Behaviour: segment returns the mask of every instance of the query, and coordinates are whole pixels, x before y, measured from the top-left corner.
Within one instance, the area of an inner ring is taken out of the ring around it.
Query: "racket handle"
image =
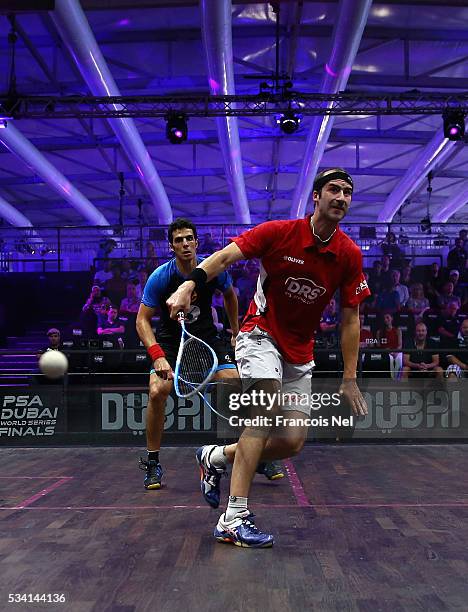
[[[179,311],[177,314],[177,319],[179,323],[181,323],[185,321],[185,313],[183,311]]]

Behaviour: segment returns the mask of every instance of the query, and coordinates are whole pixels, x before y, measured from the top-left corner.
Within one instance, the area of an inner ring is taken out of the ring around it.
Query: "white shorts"
[[[305,364],[293,364],[286,362],[277,347],[272,337],[266,332],[256,327],[251,332],[239,332],[236,341],[235,355],[240,377],[245,385],[249,380],[253,382],[257,379],[270,379],[277,380],[281,385],[282,395],[297,395],[303,397],[311,395],[311,381],[314,362],[312,361]],[[310,416],[311,406],[301,402],[297,404],[285,402],[282,406],[282,410],[297,410]]]

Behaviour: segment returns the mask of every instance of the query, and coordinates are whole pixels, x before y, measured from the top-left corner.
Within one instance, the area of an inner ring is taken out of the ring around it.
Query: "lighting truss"
[[[0,115],[5,118],[12,117],[16,119],[29,118],[106,118],[139,117],[164,117],[171,113],[182,114],[189,117],[252,116],[265,116],[293,110],[305,115],[435,115],[450,110],[468,113],[468,93],[451,94],[435,93],[392,93],[373,95],[361,93],[309,94],[290,92],[286,94],[262,93],[254,95],[214,96],[209,95],[147,96],[121,96],[115,97],[69,96],[62,97],[44,96],[17,96],[13,99],[0,95]]]

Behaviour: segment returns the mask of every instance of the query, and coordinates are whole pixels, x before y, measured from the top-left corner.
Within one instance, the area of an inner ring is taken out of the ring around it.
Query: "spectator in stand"
[[[457,335],[459,327],[459,322],[457,317],[458,307],[458,302],[452,301],[447,304],[438,318],[436,324],[437,333],[439,334],[444,345],[446,346],[448,340],[453,340]]]
[[[454,269],[458,270],[461,275],[464,275],[465,270],[468,257],[467,251],[465,250],[464,241],[460,238],[455,239],[455,245],[453,249],[448,253],[447,258],[447,267],[450,269]]]
[[[55,350],[62,350],[61,337],[61,333],[59,329],[55,328],[50,328],[47,332],[48,344],[45,348],[39,351],[38,357],[44,353],[48,351]]]
[[[104,260],[103,268],[98,270],[95,275],[93,281],[94,284],[97,285],[103,289],[106,281],[112,278],[111,265],[111,260]]]
[[[130,260],[126,259],[121,259],[120,262],[121,278],[128,282],[132,273]]]
[[[127,297],[122,300],[120,306],[120,311],[122,314],[133,313],[137,313],[139,309],[140,301],[137,297],[136,292],[136,285],[131,282],[127,283]]]
[[[145,268],[149,275],[158,267],[159,263],[155,248],[152,242],[148,241],[146,248]]]
[[[105,260],[107,260],[114,249],[116,248],[117,244],[115,240],[107,238],[103,240],[99,243],[99,247],[96,256],[96,263],[95,267],[98,271],[104,268]]]
[[[438,262],[433,262],[430,267],[425,277],[424,284],[424,292],[427,297],[432,308],[437,308],[437,299],[439,295],[440,290],[443,283],[443,279],[441,271]]]
[[[97,333],[99,336],[104,335],[116,337],[121,335],[125,333],[125,327],[122,321],[118,320],[118,308],[111,304],[108,311],[107,320],[103,321],[101,325],[97,329]]]
[[[409,298],[409,291],[407,286],[400,283],[400,279],[401,275],[400,271],[395,269],[391,271],[391,289],[392,289],[398,292],[400,300],[400,309],[405,307]]]
[[[323,311],[320,323],[320,331],[324,344],[324,348],[332,348],[338,346],[338,337],[339,315],[337,309],[335,298],[332,298]]]
[[[409,288],[412,283],[412,266],[411,262],[408,262],[402,267],[400,280],[401,284],[405,285]]]
[[[360,316],[360,348],[368,348],[376,345],[378,342],[371,330],[370,327],[365,325],[365,318],[364,314],[360,313],[359,318]]]
[[[108,317],[108,313],[111,303],[109,299],[110,298],[105,297],[101,303],[99,311],[97,314],[97,323],[95,327],[96,328],[101,326],[102,328],[102,324],[106,321]]]
[[[460,325],[458,334],[451,342],[450,348],[455,349],[446,356],[449,364],[447,369],[446,374],[449,379],[465,378],[468,377],[468,318],[465,318]]]
[[[61,335],[60,330],[56,328],[50,328],[47,332],[48,341],[48,345],[37,353],[38,360],[41,356],[41,355],[49,351],[62,351]],[[39,378],[36,382],[40,384],[52,385],[56,384],[59,385],[63,383],[64,377],[61,377],[57,379],[51,380],[44,376]]]
[[[401,266],[403,262],[404,258],[404,254],[401,248],[398,246],[396,236],[393,232],[388,232],[384,240],[381,244],[381,248],[383,256],[389,256],[391,264],[393,268]]]
[[[383,290],[384,286],[384,278],[382,274],[382,263],[380,260],[376,260],[373,262],[373,266],[369,274],[368,284],[372,294],[374,295],[379,293]]]
[[[383,327],[377,331],[377,338],[380,348],[392,350],[389,354],[390,364],[390,371],[392,378],[397,379],[402,368],[402,333],[400,328],[393,326],[393,314],[387,311],[383,316]]]
[[[222,248],[220,243],[214,240],[213,236],[211,232],[208,232],[203,235],[198,250],[201,254],[205,255],[209,255],[218,250]]]
[[[243,315],[246,311],[255,292],[259,272],[256,262],[253,260],[248,260],[245,264],[241,275],[236,282],[236,286],[239,291],[239,312]]]
[[[141,268],[138,272],[138,282],[136,285],[136,295],[139,300],[141,300],[141,297],[148,278],[148,274],[146,270]]]
[[[114,265],[111,269],[112,274],[112,278],[105,282],[105,290],[106,296],[110,299],[111,303],[120,304],[121,300],[126,296],[127,288],[127,282],[121,278],[121,273],[119,265]]]
[[[457,310],[461,305],[461,301],[459,297],[454,294],[454,286],[451,281],[447,281],[442,287],[442,288],[437,299],[437,304],[438,308],[442,310],[451,302],[457,302]]]
[[[99,311],[100,307],[103,297],[102,298],[101,287],[96,284],[92,286],[90,294],[82,309],[82,312],[86,312],[92,309],[96,313]]]
[[[466,250],[468,246],[468,230],[466,229],[461,229],[459,232],[459,236],[458,238],[463,241],[463,245]]]
[[[442,379],[443,375],[443,370],[439,364],[439,355],[436,347],[432,340],[428,339],[428,331],[426,326],[422,321],[416,324],[414,338],[409,338],[405,345],[405,350],[403,358],[402,380],[407,380],[410,376],[415,377],[434,377]]]
[[[422,283],[415,283],[410,286],[410,297],[406,305],[407,310],[414,315],[415,319],[420,318],[429,307],[429,300],[425,297]]]
[[[128,275],[128,281],[132,281],[135,285],[138,284],[139,270],[139,265],[138,261],[134,260],[130,260],[130,269]]]
[[[454,288],[453,293],[456,296],[460,298],[461,303],[465,302],[466,292],[465,287],[459,284],[460,274],[456,268],[450,271],[448,280],[453,283]]]
[[[100,285],[93,285],[90,295],[84,305],[81,312],[79,322],[81,328],[86,338],[93,337],[96,332],[96,327],[98,320],[98,315],[100,311],[103,300]]]
[[[400,295],[397,290],[390,286],[389,288],[388,286],[382,290],[380,294],[377,295],[376,304],[376,309],[381,312],[397,313],[400,309]]]
[[[386,255],[382,257],[382,265],[381,276],[384,289],[385,287],[389,287],[391,284],[391,272],[390,265],[391,261],[389,256],[387,255]]]

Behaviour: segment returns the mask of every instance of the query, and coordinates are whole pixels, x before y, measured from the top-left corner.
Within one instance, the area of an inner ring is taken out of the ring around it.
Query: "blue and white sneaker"
[[[274,543],[274,538],[272,534],[262,533],[255,525],[253,520],[254,515],[247,511],[246,516],[238,516],[230,521],[225,521],[225,513],[222,514],[214,531],[214,536],[218,542],[233,544],[240,547],[263,548],[272,547]]]
[[[196,459],[200,469],[200,486],[202,494],[206,502],[213,508],[218,508],[220,501],[220,482],[222,477],[226,472],[225,468],[218,468],[212,465],[210,461],[210,455],[217,445],[207,445],[197,449],[196,454]]]

